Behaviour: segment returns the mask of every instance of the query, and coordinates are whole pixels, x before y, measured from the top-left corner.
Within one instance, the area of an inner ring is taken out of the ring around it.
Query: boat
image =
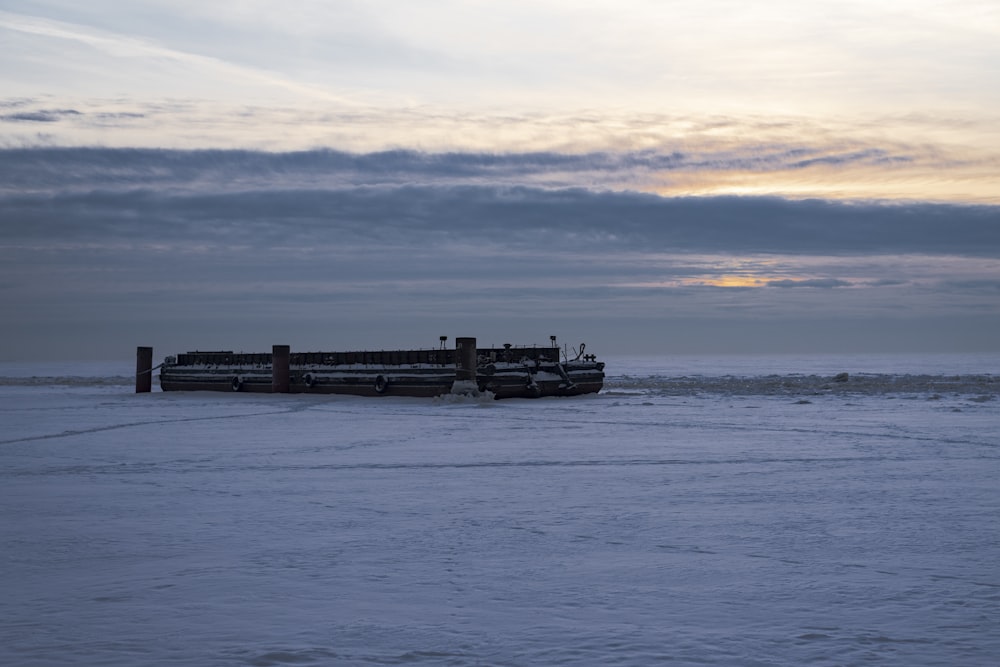
[[[228,350],[192,351],[166,357],[160,367],[159,380],[162,391],[211,391],[382,396],[431,397],[454,393],[488,395],[497,399],[584,395],[598,392],[603,388],[604,365],[581,344],[572,357],[550,337],[550,346],[527,346],[477,347],[475,338],[457,338],[455,348],[445,348],[447,337],[441,337],[439,349],[337,352],[291,352],[288,346],[274,345],[271,353],[247,353]]]

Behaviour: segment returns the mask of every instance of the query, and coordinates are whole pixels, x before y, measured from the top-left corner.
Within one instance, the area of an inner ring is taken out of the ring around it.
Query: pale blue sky
[[[995,3],[983,0],[829,1],[700,2],[539,0],[496,3],[472,0],[332,2],[328,0],[191,2],[179,0],[129,2],[5,0],[0,19],[7,43],[22,47],[5,54],[9,95],[35,94],[48,84],[90,97],[192,95],[239,102],[284,92],[307,99],[426,105],[470,109],[496,105],[547,110],[617,107],[655,111],[666,105],[675,110],[704,112],[709,104],[726,113],[760,110],[835,112],[883,112],[933,108],[986,112],[996,109],[1000,94],[989,82],[999,67],[1000,12]]]

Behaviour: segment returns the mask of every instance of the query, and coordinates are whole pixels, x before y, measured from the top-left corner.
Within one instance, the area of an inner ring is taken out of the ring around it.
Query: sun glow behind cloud
[[[867,291],[872,300],[881,300],[894,293],[898,299],[906,300],[921,292],[935,290],[945,285],[972,284],[986,276],[994,276],[981,286],[1000,290],[1000,259],[974,259],[959,256],[901,255],[844,256],[840,257],[788,254],[778,251],[766,255],[646,254],[626,260],[634,263],[629,272],[646,276],[643,280],[612,281],[608,286],[622,289],[663,291],[708,288],[730,289],[737,292],[749,290],[777,292],[793,288],[807,294],[834,289],[840,290]]]

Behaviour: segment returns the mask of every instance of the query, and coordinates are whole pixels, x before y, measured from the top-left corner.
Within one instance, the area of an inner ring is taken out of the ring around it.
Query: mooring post
[[[456,382],[470,382],[474,385],[476,381],[477,355],[477,342],[475,337],[460,337],[456,339]]]
[[[153,347],[137,347],[135,393],[147,393],[151,392],[152,382],[152,369]]]
[[[272,393],[290,393],[290,346],[286,345],[273,345],[272,352]]]

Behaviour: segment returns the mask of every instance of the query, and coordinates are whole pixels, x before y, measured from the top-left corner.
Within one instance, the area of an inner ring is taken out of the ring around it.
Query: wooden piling
[[[272,393],[290,393],[290,346],[286,345],[273,345],[272,352]]]
[[[460,337],[456,339],[456,382],[468,381],[474,384],[476,380],[477,356],[477,342],[475,337]]]
[[[152,384],[152,369],[153,347],[137,347],[136,364],[135,393],[147,393],[151,392]]]

